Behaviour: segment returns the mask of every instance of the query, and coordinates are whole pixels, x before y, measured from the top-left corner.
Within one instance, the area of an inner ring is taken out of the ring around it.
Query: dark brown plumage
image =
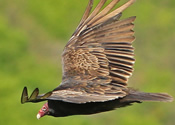
[[[45,115],[51,115],[57,117],[72,115],[83,114],[92,114],[112,110],[116,108],[123,107],[131,104],[135,102],[150,101],[160,101],[169,102],[173,100],[173,98],[167,94],[159,93],[148,93],[140,92],[127,87],[128,78],[132,75],[133,69],[133,65],[135,61],[134,56],[134,48],[132,47],[132,43],[135,38],[133,29],[134,25],[133,23],[136,17],[131,17],[123,20],[119,20],[121,16],[123,11],[131,5],[136,0],[130,0],[126,3],[115,10],[111,11],[115,5],[120,1],[118,0],[113,0],[103,9],[101,9],[106,1],[107,0],[101,0],[95,9],[91,12],[93,0],[89,0],[89,3],[83,16],[76,30],[65,47],[62,56],[63,70],[63,74],[62,83],[54,90],[43,95],[38,95],[40,91],[36,88],[28,99],[27,87],[25,87],[23,91],[21,99],[21,103],[30,102],[38,102],[48,100],[48,104],[47,102],[38,113],[37,118],[39,118]]]

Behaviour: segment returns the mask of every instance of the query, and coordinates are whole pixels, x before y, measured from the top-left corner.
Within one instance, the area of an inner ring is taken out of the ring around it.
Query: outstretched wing
[[[121,98],[127,95],[127,84],[128,78],[132,75],[134,60],[135,62],[133,51],[132,43],[135,38],[133,35],[134,31],[132,30],[134,26],[133,22],[135,19],[135,17],[131,17],[123,20],[119,20],[122,12],[132,4],[136,0],[130,0],[126,3],[115,10],[111,11],[115,5],[120,1],[118,0],[113,0],[103,9],[102,9],[106,1],[107,0],[101,0],[95,9],[90,13],[92,8],[93,0],[89,0],[89,3],[81,21],[79,25],[67,44],[64,49],[62,57],[63,67],[63,79],[61,85],[56,88],[50,95],[48,94],[44,95],[44,98],[40,99],[43,95],[39,96],[35,94],[35,98],[27,99],[24,98],[24,102],[34,102],[41,101],[44,99],[60,100],[74,103],[101,102]]]
[[[59,97],[64,92],[64,96],[70,99],[70,91],[78,94],[73,98],[78,97],[83,95],[82,99],[80,99],[80,102],[87,102],[84,100],[95,101],[104,101],[126,96],[127,94],[127,83],[128,79],[132,74],[133,69],[133,65],[135,61],[133,51],[132,43],[135,38],[133,35],[134,31],[132,30],[134,26],[133,22],[135,19],[135,17],[131,17],[123,20],[119,20],[121,16],[121,12],[132,4],[134,0],[129,1],[120,7],[111,12],[110,11],[120,0],[112,0],[111,3],[101,10],[106,1],[107,0],[101,0],[97,6],[90,15],[90,11],[92,6],[92,0],[90,0],[89,4],[81,21],[78,27],[72,36],[65,48],[62,56],[63,68],[63,80],[60,86],[56,88],[54,94]],[[100,96],[96,98],[95,99],[95,95]]]

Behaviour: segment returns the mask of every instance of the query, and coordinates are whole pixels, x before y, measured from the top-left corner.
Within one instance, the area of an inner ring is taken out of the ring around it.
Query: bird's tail
[[[123,101],[129,101],[133,102],[137,101],[135,102],[139,101],[137,102],[148,101],[152,101],[167,102],[171,102],[173,101],[173,97],[168,94],[164,93],[149,93],[141,92],[134,90],[130,89],[129,94],[125,97]]]

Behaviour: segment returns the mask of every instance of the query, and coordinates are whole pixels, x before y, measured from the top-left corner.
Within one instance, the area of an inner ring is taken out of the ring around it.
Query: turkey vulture
[[[121,6],[116,9],[113,9],[120,0],[112,0],[105,8],[104,5],[107,0],[101,0],[91,13],[93,2],[93,0],[89,0],[89,2],[84,14],[76,30],[65,47],[62,56],[63,72],[62,83],[56,88],[48,93],[39,95],[39,90],[37,87],[34,91],[29,98],[26,86],[23,90],[21,99],[21,103],[47,101],[39,111],[37,115],[38,119],[46,115],[50,115],[56,117],[60,117],[74,115],[82,115],[93,114],[106,111],[113,110],[113,109],[130,105],[133,103],[139,103],[143,101],[155,101],[170,102],[174,99],[170,95],[163,93],[147,93],[138,91],[127,86],[128,78],[132,75],[133,69],[133,65],[135,61],[134,56],[134,48],[132,47],[132,43],[135,38],[133,29],[134,25],[133,23],[136,17],[135,16],[120,20],[123,11],[136,1],[134,0],[130,0]]]

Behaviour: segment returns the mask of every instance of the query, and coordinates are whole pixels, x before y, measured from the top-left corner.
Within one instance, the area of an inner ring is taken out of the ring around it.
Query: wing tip
[[[53,91],[48,92],[45,94],[39,95],[39,89],[37,88],[36,87],[30,96],[29,98],[28,95],[28,91],[26,85],[23,89],[21,99],[21,104],[23,104],[27,102],[37,102],[45,100],[50,96],[51,96],[52,92]]]
[[[48,92],[39,98],[41,99],[45,99],[50,96],[51,96],[52,92],[53,91]]]
[[[23,89],[22,95],[21,98],[21,102],[23,105],[26,101],[27,103],[28,97],[28,93],[26,85]]]
[[[39,89],[37,88],[35,88],[30,97],[29,100],[33,100],[36,99],[39,93]]]
[[[37,98],[37,97],[39,93],[39,89],[37,88],[35,88],[35,89],[30,96],[29,98],[28,95],[28,91],[26,85],[23,89],[21,99],[21,104],[23,104],[32,100],[38,99]]]

